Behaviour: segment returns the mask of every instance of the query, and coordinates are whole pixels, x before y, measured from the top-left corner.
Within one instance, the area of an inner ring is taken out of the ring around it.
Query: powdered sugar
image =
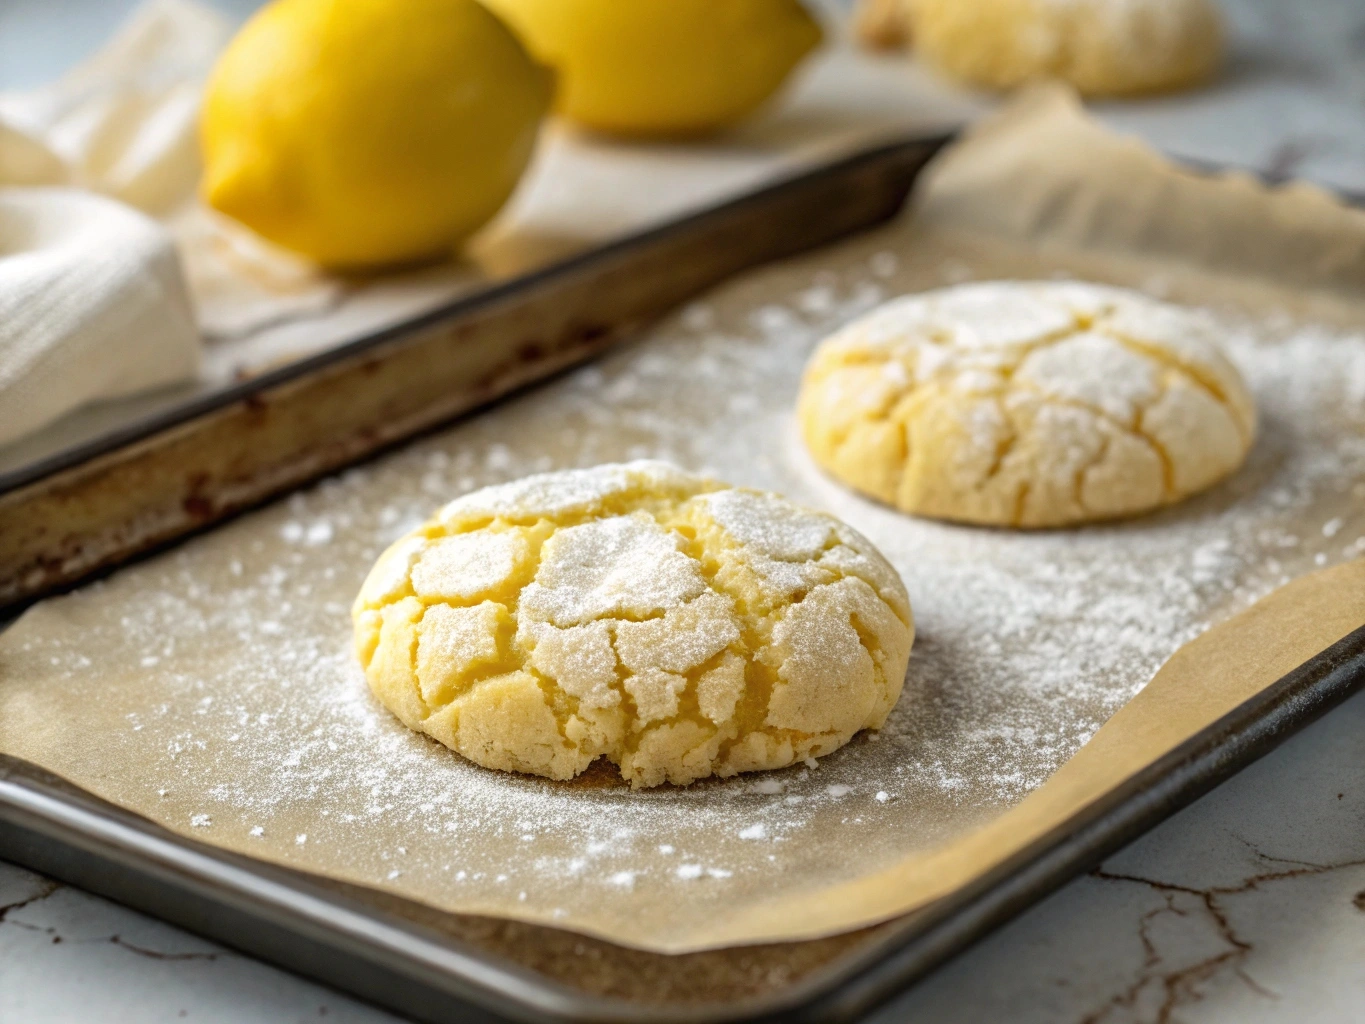
[[[706,587],[698,565],[679,550],[679,539],[643,514],[594,521],[563,529],[544,544],[538,579],[523,590],[522,607],[535,618],[564,628],[607,616],[646,617],[680,605],[702,594]]]
[[[425,598],[472,600],[496,587],[512,574],[517,564],[526,557],[527,542],[514,532],[477,536],[457,535],[437,540],[421,551],[420,557],[411,570],[414,593]],[[401,550],[405,555],[409,545],[405,540]]]

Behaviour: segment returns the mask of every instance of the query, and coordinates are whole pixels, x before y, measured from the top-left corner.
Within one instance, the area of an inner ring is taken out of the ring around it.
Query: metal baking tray
[[[898,920],[825,939],[669,956],[635,950],[544,926],[439,911],[380,891],[338,883],[207,847],[111,805],[26,762],[0,755],[0,856],[176,923],[184,928],[420,1021],[675,1022],[852,1021],[1271,749],[1365,685],[1365,628],[1344,638],[965,889]],[[884,145],[535,273],[127,429],[0,482],[0,604],[18,608],[43,593],[60,590],[434,427],[589,357],[684,299],[741,269],[816,246],[891,218],[902,205],[920,169],[947,140],[933,137]]]

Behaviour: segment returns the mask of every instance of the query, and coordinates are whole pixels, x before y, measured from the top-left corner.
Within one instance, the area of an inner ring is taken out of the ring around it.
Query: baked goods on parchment
[[[636,788],[782,766],[837,749],[863,728],[879,728],[900,695],[914,632],[908,597],[898,574],[867,540],[831,516],[803,509],[775,495],[729,487],[658,462],[638,462],[532,476],[462,496],[382,554],[353,606],[356,650],[373,691],[402,721],[484,766],[569,780],[605,755]]]

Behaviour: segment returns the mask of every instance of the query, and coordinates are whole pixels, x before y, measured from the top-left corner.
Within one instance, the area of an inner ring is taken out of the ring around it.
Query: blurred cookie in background
[[[1087,96],[1116,96],[1158,93],[1188,88],[1211,78],[1222,62],[1224,33],[1221,14],[1214,0],[862,0],[855,25],[858,38],[871,48],[904,47],[912,38],[916,52],[939,71],[965,84],[1001,90],[1044,79],[1065,80]]]
[[[867,48],[877,50],[894,50],[907,47],[912,42],[911,21],[911,5],[914,0],[861,0],[856,9],[853,26],[855,37]]]

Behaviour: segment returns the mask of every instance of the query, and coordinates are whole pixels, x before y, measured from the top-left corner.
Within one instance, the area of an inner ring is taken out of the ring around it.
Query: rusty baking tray
[[[905,917],[847,934],[809,941],[669,956],[645,952],[539,925],[441,912],[379,891],[337,883],[204,846],[105,802],[25,762],[0,755],[0,856],[119,901],[419,1021],[671,1022],[852,1021],[1271,749],[1365,685],[1365,629],[1359,629],[1296,669],[972,885]],[[16,607],[151,550],[477,408],[595,354],[668,308],[739,270],[825,243],[895,215],[922,166],[947,140],[935,137],[883,146],[573,259],[166,414],[0,481],[0,604]]]

